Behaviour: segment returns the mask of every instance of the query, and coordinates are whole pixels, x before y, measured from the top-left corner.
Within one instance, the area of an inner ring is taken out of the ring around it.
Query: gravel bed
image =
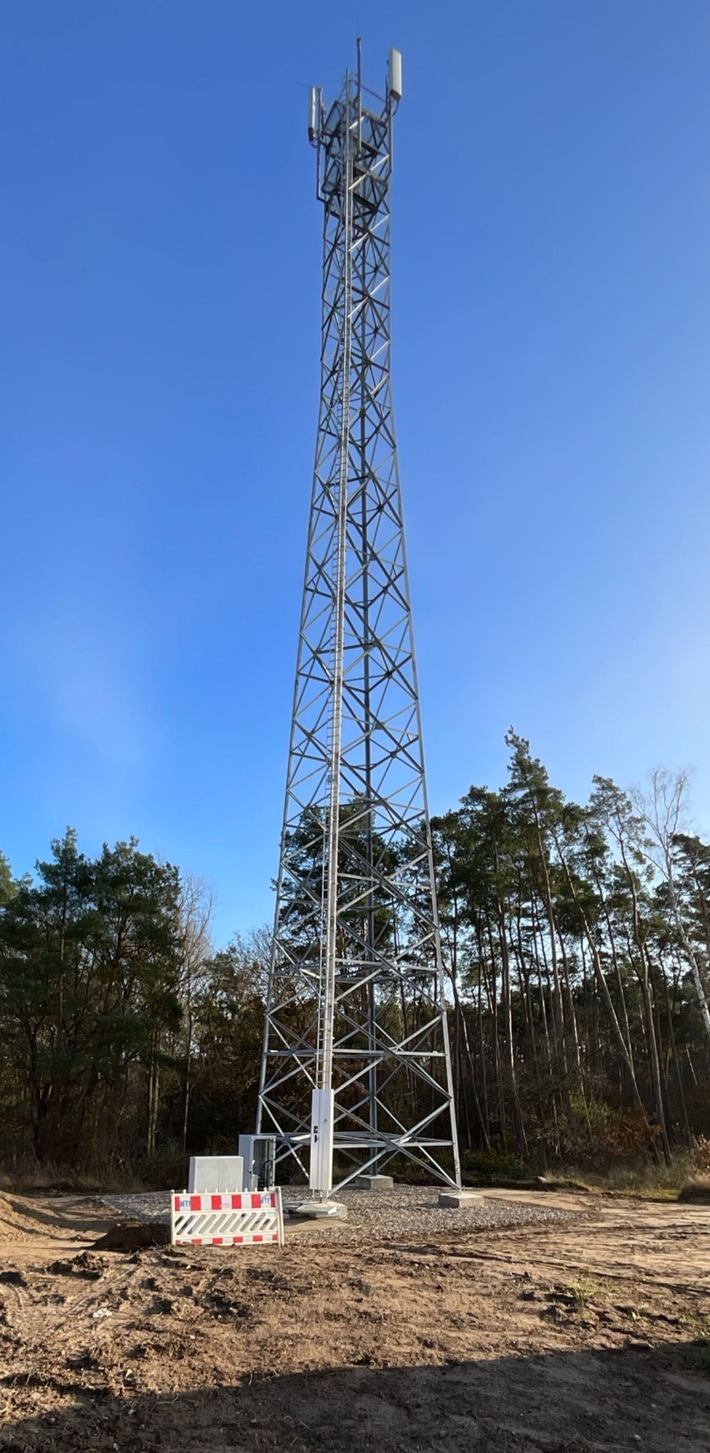
[[[480,1229],[525,1226],[537,1223],[561,1223],[577,1219],[584,1214],[515,1200],[484,1199],[482,1203],[456,1209],[440,1208],[437,1203],[439,1187],[404,1186],[382,1191],[346,1189],[334,1196],[347,1206],[347,1220],[327,1223],[298,1223],[297,1238],[310,1242],[345,1242],[365,1239],[398,1241],[423,1236],[438,1237]],[[151,1222],[169,1221],[169,1192],[153,1192],[134,1195],[104,1196],[100,1202],[125,1217]],[[284,1202],[304,1200],[304,1187],[282,1187]]]
[[[151,1223],[170,1222],[170,1191],[144,1192],[134,1194],[106,1195],[96,1198],[100,1204],[116,1212],[122,1218]]]
[[[443,1208],[438,1205],[439,1186],[394,1186],[391,1191],[345,1190],[333,1196],[347,1206],[348,1219],[325,1226],[314,1223],[313,1228],[300,1224],[297,1238],[312,1241],[405,1241],[423,1236],[437,1238],[479,1229],[521,1226],[537,1223],[566,1222],[577,1218],[577,1213],[520,1202],[484,1198],[483,1202],[458,1209]],[[298,1197],[298,1190],[284,1188],[286,1200]]]

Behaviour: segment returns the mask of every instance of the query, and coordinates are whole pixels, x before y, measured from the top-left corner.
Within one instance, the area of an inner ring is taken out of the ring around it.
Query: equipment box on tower
[[[274,1186],[275,1176],[276,1140],[272,1135],[239,1135],[239,1154],[244,1163],[243,1189],[247,1191],[257,1191],[270,1189]]]

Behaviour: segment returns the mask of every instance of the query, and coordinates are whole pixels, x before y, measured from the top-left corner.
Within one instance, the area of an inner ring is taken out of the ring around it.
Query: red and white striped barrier
[[[266,1243],[284,1245],[283,1215],[279,1188],[266,1192],[214,1193],[171,1193],[171,1244],[229,1245]]]

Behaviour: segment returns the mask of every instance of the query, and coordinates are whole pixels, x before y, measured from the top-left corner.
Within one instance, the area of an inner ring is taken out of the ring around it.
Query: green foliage
[[[15,891],[15,887],[9,862],[4,854],[0,849],[0,905],[9,901]]]
[[[320,956],[318,906],[322,889],[328,830],[327,814],[319,809],[311,807],[304,811],[298,826],[288,837],[290,871],[282,887],[282,940],[292,944],[295,954],[302,963],[311,958],[316,963]],[[348,938],[356,943],[366,938],[369,910],[363,899],[362,881],[370,882],[371,864],[386,874],[392,873],[397,861],[396,854],[379,833],[369,831],[369,816],[361,799],[357,797],[340,805],[339,866],[341,874],[341,892],[339,919],[343,940],[338,951],[345,952]],[[374,893],[373,933],[378,952],[387,953],[391,948],[394,929],[392,906],[388,893],[376,887]]]
[[[102,1152],[110,1155],[129,1110],[136,1078],[152,1073],[160,1050],[159,1037],[179,1027],[181,1011],[178,995],[179,952],[177,910],[178,876],[176,870],[140,853],[135,842],[106,846],[94,862],[79,852],[75,833],[69,829],[62,840],[53,842],[51,859],[37,864],[37,882],[24,881],[0,913],[0,1002],[7,1058],[2,1083],[3,1100],[18,1137],[28,1142],[39,1163],[51,1157],[70,1161]]]
[[[205,962],[204,982],[196,1003],[195,1055],[194,1084],[188,1148],[216,1153],[233,1147],[239,1130],[254,1128],[264,1021],[264,1001],[268,944],[261,935],[252,935],[250,939],[236,937],[227,948]]]
[[[672,1160],[673,1145],[707,1129],[710,1115],[710,1040],[704,1028],[688,955],[691,949],[702,974],[710,964],[710,847],[677,833],[672,843],[677,872],[672,886],[650,851],[649,827],[642,808],[608,778],[596,777],[588,804],[567,803],[525,741],[511,730],[506,739],[511,752],[508,779],[500,792],[473,786],[458,806],[432,823],[442,925],[454,996],[452,1035],[458,1066],[458,1118],[467,1147],[513,1151],[526,1166],[543,1171],[549,1163],[611,1166]]]

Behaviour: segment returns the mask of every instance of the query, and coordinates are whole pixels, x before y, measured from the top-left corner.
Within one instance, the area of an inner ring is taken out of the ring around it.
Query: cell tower
[[[396,1157],[406,1157],[444,1183],[460,1185],[450,1060],[390,377],[390,191],[393,117],[401,96],[401,55],[391,50],[383,96],[362,85],[360,41],[356,75],[347,72],[339,98],[326,107],[320,88],[309,93],[309,138],[317,153],[317,195],[324,208],[321,393],[277,894],[257,1132],[277,1137],[277,1161],[292,1157],[320,1199],[358,1174],[379,1172]]]

